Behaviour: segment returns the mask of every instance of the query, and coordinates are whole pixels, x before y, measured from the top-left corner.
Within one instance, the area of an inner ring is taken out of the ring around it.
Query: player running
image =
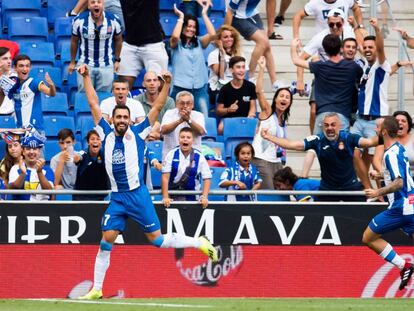
[[[385,186],[379,189],[364,189],[368,198],[375,198],[387,194],[389,204],[388,209],[375,216],[371,221],[363,234],[363,243],[365,244],[384,259],[400,269],[401,282],[399,286],[400,290],[404,289],[408,283],[414,271],[414,265],[406,261],[394,251],[392,246],[380,236],[385,233],[401,228],[405,233],[414,237],[414,183],[410,173],[409,163],[404,148],[397,140],[397,133],[399,129],[399,124],[393,116],[385,117],[380,128],[379,136],[383,137],[385,153],[383,159],[383,174],[376,171],[370,172],[371,177],[375,179],[384,178]]]
[[[138,124],[130,126],[130,112],[127,106],[116,106],[113,111],[113,121],[114,129],[103,119],[99,104],[99,100],[92,84],[87,67],[83,65],[78,69],[78,73],[83,77],[86,95],[97,130],[101,137],[105,160],[105,166],[110,179],[112,192],[109,205],[102,218],[102,238],[95,263],[94,274],[94,285],[90,292],[79,299],[99,299],[103,297],[102,289],[104,278],[110,262],[110,253],[118,234],[124,231],[128,217],[132,218],[141,228],[150,242],[157,247],[166,248],[184,248],[191,247],[200,249],[204,254],[208,255],[213,262],[217,262],[217,251],[205,237],[194,238],[174,233],[168,234],[161,234],[160,223],[147,188],[143,182],[143,175],[145,139],[151,130],[151,126],[156,120],[165,102],[171,82],[171,77],[170,73],[164,73],[162,77],[165,81],[163,88],[144,121]]]

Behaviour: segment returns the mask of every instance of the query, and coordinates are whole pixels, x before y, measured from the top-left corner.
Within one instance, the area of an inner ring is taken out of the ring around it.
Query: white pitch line
[[[166,307],[167,308],[210,308],[213,306],[205,305],[193,305],[183,304],[161,303],[146,303],[132,302],[110,301],[98,301],[82,300],[60,299],[49,299],[42,298],[38,299],[25,299],[29,301],[53,302],[71,303],[88,304],[97,304],[120,305],[144,306]]]

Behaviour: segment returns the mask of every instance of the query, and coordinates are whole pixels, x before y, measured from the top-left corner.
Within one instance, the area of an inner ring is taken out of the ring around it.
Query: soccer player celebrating
[[[384,259],[400,269],[401,281],[399,288],[401,290],[405,288],[409,281],[414,270],[414,265],[407,262],[393,250],[392,246],[381,238],[382,234],[401,228],[406,234],[414,236],[414,208],[413,204],[414,194],[414,183],[410,173],[409,163],[405,153],[405,149],[397,140],[397,133],[399,129],[399,124],[393,116],[385,117],[380,128],[380,137],[383,137],[385,151],[383,159],[383,164],[384,170],[383,174],[376,171],[370,171],[371,178],[377,179],[384,178],[385,186],[379,189],[364,189],[368,198],[375,198],[387,194],[389,204],[388,209],[375,216],[371,221],[363,234],[363,243],[365,244]]]
[[[145,140],[158,116],[166,100],[172,76],[168,73],[162,74],[165,83],[159,96],[153,104],[152,108],[145,119],[140,123],[130,126],[130,112],[127,106],[115,106],[113,113],[113,120],[114,130],[102,117],[102,113],[99,106],[99,100],[92,84],[87,67],[83,65],[78,70],[79,74],[83,77],[86,95],[96,127],[101,136],[106,170],[109,176],[112,192],[110,203],[102,218],[102,239],[100,243],[100,248],[96,257],[94,273],[94,285],[90,292],[79,299],[99,299],[103,297],[102,290],[104,278],[110,262],[110,253],[118,234],[124,231],[128,217],[132,218],[141,228],[150,242],[157,247],[166,248],[183,248],[192,247],[197,248],[210,257],[213,262],[217,261],[217,251],[205,237],[194,238],[177,234],[161,234],[160,223],[147,188],[143,182]]]

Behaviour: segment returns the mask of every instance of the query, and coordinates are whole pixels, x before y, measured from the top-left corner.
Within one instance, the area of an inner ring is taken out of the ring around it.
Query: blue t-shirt
[[[315,97],[317,108],[317,114],[325,112],[335,112],[343,114],[345,117],[350,118],[355,97],[355,93],[357,90],[358,84],[363,73],[362,69],[358,64],[353,61],[343,59],[339,62],[335,63],[329,60],[325,61],[309,62],[309,70],[315,75]]]
[[[303,178],[299,178],[293,186],[293,190],[300,191],[310,190],[313,191],[319,190],[320,186],[320,180],[311,179]],[[294,196],[297,201],[303,201],[308,200],[314,198],[310,195],[303,194],[299,194]]]
[[[334,141],[329,141],[323,134],[310,136],[304,139],[305,150],[313,149],[317,154],[321,170],[321,177],[320,190],[361,190],[362,188],[357,178],[353,163],[353,156],[354,148],[359,147],[359,142],[361,136],[344,131],[340,131],[338,139]]]

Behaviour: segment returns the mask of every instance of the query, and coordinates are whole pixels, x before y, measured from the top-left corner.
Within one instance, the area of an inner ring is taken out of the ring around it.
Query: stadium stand
[[[51,27],[54,25],[56,19],[60,17],[64,17],[67,11],[71,9],[76,5],[77,1],[78,0],[50,0],[52,1],[48,1],[47,16],[48,22]]]
[[[56,55],[59,58],[62,52],[62,48],[67,46],[63,44],[68,42],[70,47],[71,34],[71,30],[73,18],[65,17],[58,17],[60,18],[56,18],[54,25],[54,39]],[[69,54],[70,51],[65,52]]]
[[[55,116],[59,115],[66,116],[70,115],[69,114],[67,97],[66,93],[64,93],[58,92],[53,98],[42,93],[41,92],[40,98],[43,114],[44,115],[48,115]]]
[[[257,119],[240,117],[233,118],[223,118],[223,140],[225,144],[226,156],[227,159],[232,157],[232,150],[239,142],[248,140],[246,141],[252,142],[254,136],[257,123]]]
[[[205,121],[205,126],[207,133],[207,134],[202,137],[202,140],[205,141],[205,140],[216,141],[217,139],[217,122],[216,118],[211,117],[207,117]]]
[[[16,123],[14,117],[10,116],[4,116],[0,115],[0,128],[14,128],[16,127]],[[1,142],[1,138],[0,140]]]
[[[45,67],[36,67],[36,66],[31,70],[30,75],[39,79],[45,81],[45,74],[48,73],[54,83],[56,87],[57,91],[62,91],[62,84],[61,69],[59,68],[49,67],[43,68]]]
[[[20,53],[25,54],[29,56],[31,60],[32,67],[55,67],[55,51],[53,43],[49,42],[39,42],[35,43],[29,42],[20,42]]]
[[[35,17],[41,17],[41,0],[2,0],[1,4],[2,10],[2,19],[3,25],[2,23],[3,32],[7,32],[10,18],[15,17],[22,17],[26,18]]]
[[[220,179],[222,172],[226,169],[223,167],[211,167],[210,170],[212,175],[211,184],[211,190],[222,190],[219,186]],[[225,200],[225,196],[223,195],[209,195],[209,200],[212,201],[223,201]]]
[[[160,22],[164,31],[164,33],[166,37],[170,37],[171,36],[177,21],[177,16],[173,15],[166,13],[168,14],[162,13],[164,14],[160,14]]]
[[[72,117],[68,116],[44,116],[44,128],[46,136],[49,139],[57,139],[57,135],[60,129],[64,128],[68,128],[72,130],[73,131],[75,131],[75,125],[74,120]]]
[[[47,19],[43,17],[10,17],[8,25],[8,36],[9,40],[21,42],[28,42],[32,43],[39,42],[48,42],[48,30]]]

